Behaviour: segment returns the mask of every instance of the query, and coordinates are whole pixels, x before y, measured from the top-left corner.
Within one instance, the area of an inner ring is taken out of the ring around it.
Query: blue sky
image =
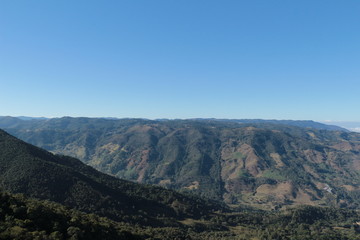
[[[35,1],[5,0],[0,2],[0,115],[61,117],[67,116],[168,118],[184,118],[205,117],[228,118],[301,119],[344,121],[360,121],[360,1],[308,0],[295,1],[281,0],[225,0],[221,1],[203,0],[122,0],[93,1],[89,0]]]

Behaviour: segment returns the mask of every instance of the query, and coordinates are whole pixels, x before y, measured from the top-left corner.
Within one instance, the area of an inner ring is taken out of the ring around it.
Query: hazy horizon
[[[304,121],[313,121],[329,125],[333,125],[341,127],[354,132],[360,132],[360,121],[332,121],[328,120],[324,121],[318,121],[310,119],[305,120],[293,119],[261,119],[264,120],[283,120]],[[110,117],[104,116],[102,117],[98,116],[98,117],[80,116],[76,117],[72,116],[47,117],[43,116],[39,117],[40,116],[0,116],[1,117],[11,117],[20,118],[24,120],[29,119],[45,119],[58,118],[69,117],[76,118],[80,117],[89,118],[94,118],[115,119],[132,119],[132,117]],[[180,119],[181,120],[202,119],[228,119],[226,118],[152,118],[138,118],[138,119],[159,120],[159,119],[174,120]],[[247,118],[243,118],[246,119],[250,120],[254,120],[256,119]]]

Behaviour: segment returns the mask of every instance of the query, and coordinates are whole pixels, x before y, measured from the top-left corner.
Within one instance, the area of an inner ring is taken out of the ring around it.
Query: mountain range
[[[280,211],[265,211],[247,208],[243,204],[236,209],[225,206],[218,202],[149,185],[142,185],[119,179],[102,173],[74,158],[51,153],[22,141],[1,130],[0,132],[0,239],[193,239],[335,239],[358,239],[359,235],[358,223],[360,216],[356,210],[350,210],[345,206],[341,209],[337,208],[304,206],[288,208]],[[335,191],[329,187],[325,191]]]
[[[21,139],[52,152],[75,157],[104,173],[136,182],[162,186],[168,188],[223,202],[231,206],[242,205],[264,209],[276,209],[288,206],[306,204],[324,206],[335,206],[351,208],[358,208],[360,203],[360,174],[360,135],[341,128],[309,121],[241,120],[199,119],[183,120],[110,119],[78,118],[34,119],[25,121],[17,118],[3,117],[0,121],[0,126]]]

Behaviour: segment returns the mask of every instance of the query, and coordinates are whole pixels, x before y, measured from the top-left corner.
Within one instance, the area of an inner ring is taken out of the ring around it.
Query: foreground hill
[[[57,203],[46,200],[32,199],[20,194],[11,194],[0,191],[0,239],[33,240],[33,239],[50,240],[76,239],[91,240],[103,239],[110,240],[163,240],[186,239],[200,240],[207,239],[214,239],[214,236],[225,239],[238,239],[239,235],[235,238],[235,234],[224,227],[217,229],[216,226],[221,226],[212,219],[212,221],[198,221],[194,219],[185,219],[190,223],[180,225],[175,227],[159,227],[145,226],[140,222],[130,223],[114,221],[104,217],[91,213],[84,213]],[[350,236],[357,233],[353,231],[347,231]],[[355,222],[352,217],[351,223]],[[234,216],[230,216],[234,221]],[[356,215],[351,216],[356,218]]]
[[[85,214],[75,210],[67,208],[62,205],[47,201],[41,201],[27,198],[22,195],[16,195],[0,192],[0,239],[19,239],[23,240],[40,239],[50,239],[54,240],[67,239],[85,239],[89,240],[96,239],[144,239],[139,236],[131,233],[132,228],[127,227],[125,224],[120,225],[108,219],[97,216],[93,214]]]
[[[176,192],[157,187],[144,186],[115,178],[99,172],[76,159],[70,157],[58,156],[21,141],[0,130],[0,188],[8,192],[25,194],[26,196],[55,201],[82,211],[94,213],[117,220],[140,223],[147,225],[177,225],[177,220],[187,217],[197,219],[204,215],[209,215],[213,211],[223,209],[218,204],[205,201],[195,197],[185,196]],[[161,217],[165,221],[160,221]]]
[[[16,195],[0,192],[0,239],[17,239],[21,240],[44,239],[54,240],[71,239],[82,239],[86,240],[97,239],[114,239],[138,240],[142,239],[171,240],[177,239],[208,240],[219,239],[228,240],[251,239],[257,240],[264,239],[318,239],[335,240],[342,239],[346,240],[359,239],[359,223],[360,215],[355,211],[305,206],[280,212],[237,212],[225,214],[217,214],[206,221],[202,220],[186,219],[181,226],[160,228],[156,227],[142,226],[141,223],[131,224],[113,221],[93,214],[86,214],[50,201],[29,199],[21,195]]]
[[[7,130],[18,137],[53,152],[74,156],[103,172],[122,178],[142,183],[150,183],[197,194],[231,204],[244,204],[269,209],[280,208],[287,205],[307,204],[356,208],[360,207],[360,135],[330,127],[339,131],[324,130],[327,125],[306,121],[220,120],[203,119],[193,120],[163,120],[155,121],[136,119],[111,120],[107,119],[69,118],[21,121],[17,119],[7,118]]]

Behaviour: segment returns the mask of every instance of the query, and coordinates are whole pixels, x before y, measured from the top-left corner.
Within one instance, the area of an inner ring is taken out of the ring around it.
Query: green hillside
[[[176,192],[157,187],[143,186],[106,175],[97,171],[74,158],[55,155],[21,141],[9,135],[3,131],[0,131],[0,188],[13,193],[22,193],[30,197],[55,201],[76,209],[123,221],[141,223],[145,225],[178,225],[177,221],[171,219],[192,218],[197,219],[204,215],[208,215],[212,211],[224,209],[218,204],[203,200],[195,197],[182,195]],[[165,221],[158,221],[163,217]]]
[[[101,218],[93,214],[85,214],[75,210],[67,208],[59,204],[53,202],[36,200],[27,198],[22,195],[16,195],[0,192],[0,239],[17,239],[21,240],[42,239],[50,239],[54,240],[67,239],[132,239],[144,239],[139,236],[131,233],[132,228],[126,226],[125,224],[121,225],[105,218]]]

